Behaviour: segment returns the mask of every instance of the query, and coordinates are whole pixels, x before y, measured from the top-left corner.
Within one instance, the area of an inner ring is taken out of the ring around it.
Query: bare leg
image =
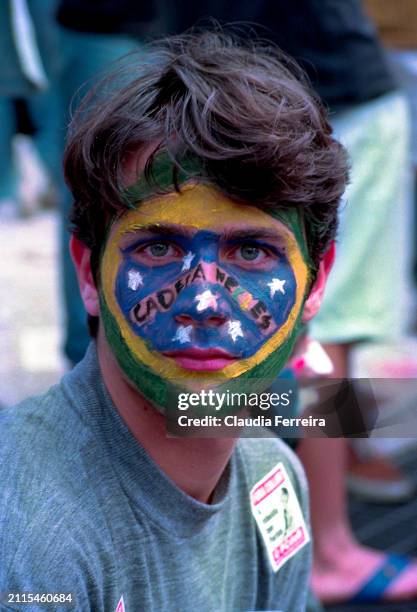
[[[325,603],[347,600],[361,587],[383,562],[385,554],[361,545],[356,539],[351,529],[347,512],[347,503],[345,485],[345,476],[347,464],[347,441],[342,438],[307,438],[302,440],[299,446],[298,453],[306,471],[310,486],[311,517],[314,540],[314,558],[312,576],[312,587],[318,597]],[[413,565],[399,576],[386,592],[386,599],[404,599],[417,594],[417,566]],[[348,369],[348,360],[350,345],[329,345],[324,347],[335,364],[334,377],[345,377]]]

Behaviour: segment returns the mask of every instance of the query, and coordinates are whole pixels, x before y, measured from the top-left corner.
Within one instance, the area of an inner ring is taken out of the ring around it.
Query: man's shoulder
[[[29,398],[21,403],[0,411],[0,479],[2,483],[2,495],[0,501],[0,516],[8,515],[10,520],[15,520],[17,507],[22,519],[46,513],[50,515],[49,511],[60,513],[76,499],[85,487],[87,481],[83,475],[83,463],[86,449],[91,441],[91,432],[79,411],[66,394],[62,384],[53,387],[43,395]]]
[[[303,469],[294,451],[281,439],[271,434],[271,437],[249,438],[242,438],[239,440],[238,447],[240,451],[247,460],[255,464],[259,464],[263,466],[273,465],[280,461],[297,473],[303,473]]]
[[[64,450],[65,446],[64,442],[67,434],[75,441],[79,439],[79,433],[86,430],[85,426],[79,412],[66,394],[62,382],[50,388],[44,395],[30,397],[18,404],[0,410],[0,457],[11,453],[16,460],[18,456],[22,458],[28,452],[34,462],[38,454],[42,455],[49,450]]]
[[[0,582],[7,578],[9,586],[21,583],[14,580],[29,580],[29,576],[50,576],[52,581],[49,587],[57,581],[68,590],[69,583],[64,572],[69,568],[66,559],[69,547],[73,550],[73,558],[83,560],[88,543],[86,534],[91,534],[94,529],[105,531],[106,527],[98,511],[99,506],[91,489],[91,454],[99,462],[92,432],[87,420],[83,417],[82,406],[76,406],[61,382],[43,395],[29,398],[21,403],[0,411],[0,480],[2,484],[2,494],[0,498],[0,548],[3,552],[3,566],[0,572]]]
[[[298,494],[301,498],[305,498],[307,490],[307,483],[304,470],[298,458],[292,449],[284,442],[280,438],[272,437],[252,438],[243,438],[239,440],[238,446],[238,450],[243,458],[251,485],[253,486],[278,464],[283,464]]]
[[[91,430],[91,406],[100,404],[101,398],[98,393],[99,383],[99,371],[93,346],[82,362],[62,377],[58,384],[51,387],[44,394],[30,397],[18,404],[0,410],[0,458],[9,453],[26,455],[29,451],[34,461],[49,450],[60,453],[72,451],[85,444],[85,437],[89,435]]]

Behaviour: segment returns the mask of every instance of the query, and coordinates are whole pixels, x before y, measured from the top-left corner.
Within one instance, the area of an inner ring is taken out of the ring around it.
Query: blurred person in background
[[[223,22],[250,21],[254,33],[272,40],[299,62],[307,73],[314,87],[331,112],[331,121],[336,133],[347,148],[351,158],[351,182],[345,195],[346,204],[342,211],[335,268],[330,277],[322,310],[311,327],[310,334],[322,342],[333,362],[333,377],[343,378],[349,375],[352,348],[361,341],[398,337],[404,329],[405,313],[401,311],[406,290],[407,227],[412,196],[409,183],[408,115],[404,97],[397,89],[384,57],[374,26],[365,13],[360,0],[327,1],[303,0],[294,4],[287,1],[227,2],[199,1],[182,1],[170,13],[172,31],[181,31],[210,16]],[[401,600],[414,595],[417,576],[417,565],[406,557],[394,556],[362,546],[352,533],[347,514],[345,479],[347,468],[347,444],[345,439],[303,439],[299,449],[311,486],[312,520],[315,543],[312,585],[323,602]],[[385,487],[402,482],[408,496],[415,489],[387,459],[377,457],[370,464],[355,457],[354,473],[376,478]],[[167,3],[167,11],[174,8],[172,3]]]
[[[49,112],[38,127],[32,111],[40,101],[48,100],[51,108],[56,102],[49,96],[50,82],[47,74],[52,75],[57,71],[57,59],[53,15],[55,0],[46,0],[41,3],[23,0],[6,0],[0,4],[0,51],[2,59],[0,70],[0,215],[11,217],[36,209],[36,202],[23,201],[22,194],[19,188],[19,179],[13,144],[15,133],[25,133],[35,137],[39,136],[37,143],[39,153],[47,164],[52,157],[55,169],[59,164],[57,150],[52,143],[57,141],[57,131],[62,128],[56,112]],[[28,193],[26,199],[36,198],[36,193]],[[31,180],[26,175],[23,179],[25,183]]]
[[[413,0],[399,0],[394,4],[380,0],[365,0],[365,5],[369,14],[377,25],[379,34],[386,48],[388,61],[390,62],[394,76],[407,97],[411,115],[411,158],[414,174],[414,192],[415,196],[413,250],[414,260],[413,272],[415,285],[417,285],[417,3]],[[417,325],[417,319],[413,322]]]

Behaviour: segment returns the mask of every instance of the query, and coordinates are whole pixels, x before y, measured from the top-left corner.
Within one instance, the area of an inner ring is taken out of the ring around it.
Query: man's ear
[[[90,261],[91,257],[91,250],[76,238],[72,235],[70,242],[70,252],[76,269],[80,292],[87,313],[93,316],[99,316],[99,303],[98,292],[92,274]]]
[[[319,267],[315,281],[311,289],[308,297],[304,305],[302,320],[305,323],[314,317],[318,311],[321,305],[328,276],[331,270],[335,256],[335,242],[332,241],[331,245],[322,258],[320,262]]]

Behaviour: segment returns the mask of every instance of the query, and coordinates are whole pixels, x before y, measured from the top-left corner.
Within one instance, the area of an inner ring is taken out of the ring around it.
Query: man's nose
[[[232,318],[231,307],[218,285],[216,275],[217,265],[215,261],[208,261],[201,259],[198,263],[202,273],[201,284],[190,286],[183,291],[175,306],[174,319],[177,323],[186,326],[190,325],[195,328],[200,327],[219,328]]]
[[[191,294],[182,293],[182,300],[179,300],[176,305],[176,312],[173,313],[175,321],[180,324],[185,326],[218,328],[225,324],[230,319],[232,314],[230,303],[225,298],[220,290],[205,283],[195,292],[193,289]]]

